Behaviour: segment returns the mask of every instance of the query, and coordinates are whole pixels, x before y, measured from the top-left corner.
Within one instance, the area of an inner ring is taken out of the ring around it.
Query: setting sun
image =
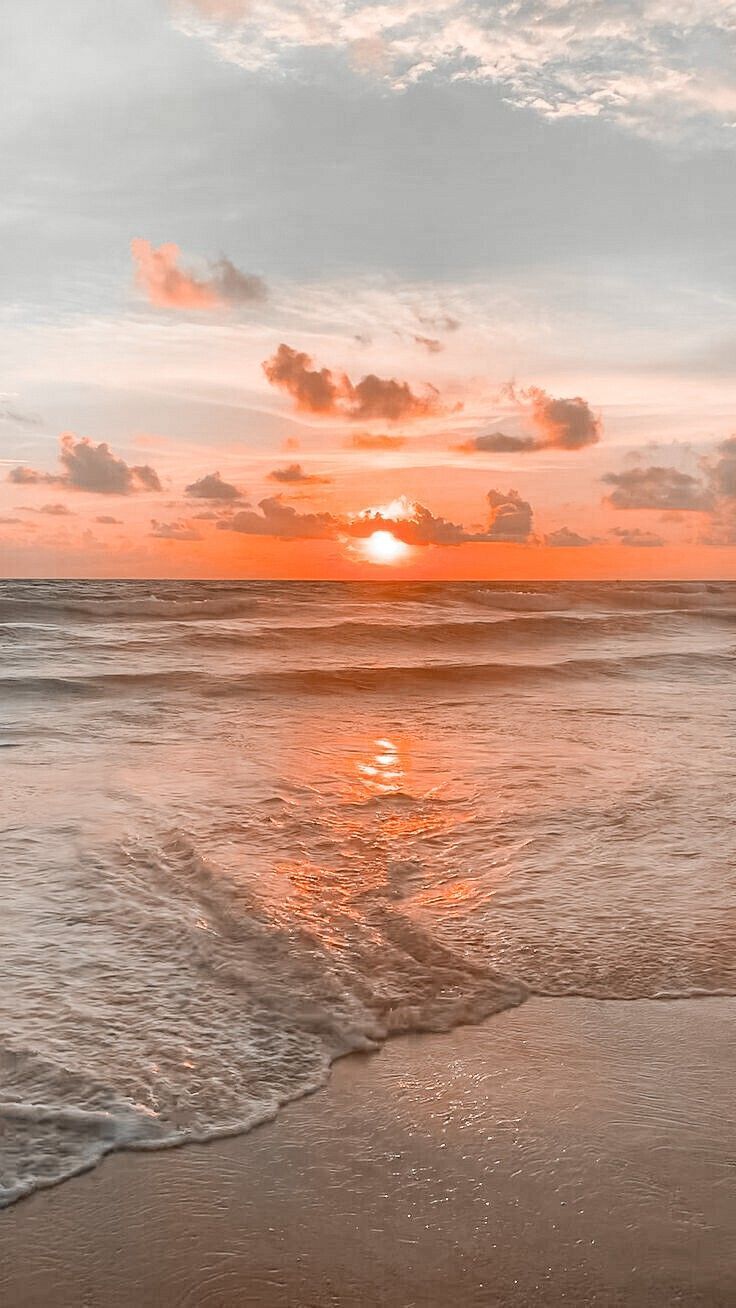
[[[405,561],[411,554],[410,547],[387,530],[376,530],[360,544],[365,558],[374,564],[387,565],[395,564]]]

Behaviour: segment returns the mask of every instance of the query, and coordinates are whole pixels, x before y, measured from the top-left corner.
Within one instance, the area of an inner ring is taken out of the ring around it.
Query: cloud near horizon
[[[60,438],[59,458],[63,471],[57,474],[46,473],[23,465],[11,469],[6,480],[17,485],[53,485],[91,493],[125,495],[148,491],[161,491],[162,487],[158,475],[150,465],[130,465],[113,454],[107,442],[94,443],[86,437],[78,439],[71,433],[64,433]]]
[[[425,395],[416,395],[407,383],[370,374],[354,385],[345,373],[337,374],[325,367],[315,369],[313,358],[281,342],[275,354],[261,365],[270,384],[291,396],[298,411],[341,417],[354,421],[382,420],[387,422],[410,421],[437,415],[447,412],[436,389],[428,386]]]
[[[576,548],[588,546],[593,544],[593,540],[583,536],[565,526],[545,535],[544,540],[548,546],[566,548]]]
[[[403,495],[386,505],[366,509],[355,514],[301,513],[277,496],[261,499],[257,510],[242,511],[226,521],[218,521],[218,528],[248,535],[269,536],[285,539],[365,539],[377,531],[387,531],[409,546],[454,546],[466,543],[527,543],[531,537],[532,507],[513,490],[503,493],[491,489],[486,497],[489,508],[489,521],[487,529],[474,531],[435,515],[421,504]]]
[[[659,534],[637,528],[628,528],[616,527],[611,530],[610,534],[616,538],[625,547],[653,548],[664,546],[665,541]]]
[[[210,277],[201,278],[179,266],[180,249],[175,243],[166,243],[156,248],[147,240],[138,237],[131,242],[131,252],[136,268],[135,281],[153,306],[163,308],[207,310],[264,301],[267,297],[266,283],[257,275],[244,273],[224,256],[210,264]]]

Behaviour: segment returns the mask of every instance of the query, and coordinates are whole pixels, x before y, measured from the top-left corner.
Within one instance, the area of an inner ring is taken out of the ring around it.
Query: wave
[[[120,848],[113,868],[101,861],[95,875],[108,889],[104,914],[116,931],[115,955],[105,960],[115,981],[109,996],[94,975],[85,1003],[63,1012],[45,1051],[0,1048],[5,1087],[0,1116],[3,1132],[3,1174],[0,1183],[0,1207],[90,1167],[111,1150],[157,1148],[243,1132],[273,1118],[282,1104],[313,1092],[326,1082],[332,1062],[350,1052],[375,1050],[389,1037],[411,1031],[444,1031],[481,1020],[524,1001],[528,992],[523,982],[448,946],[400,911],[387,887],[357,891],[354,912],[344,912],[339,897],[284,923],[250,889],[201,857],[189,837],[175,834],[158,844],[134,839]],[[80,899],[74,912],[86,928],[99,923],[100,907]],[[64,950],[53,961],[63,980],[76,963]],[[74,972],[74,995],[79,996],[85,980]]]
[[[66,620],[101,623],[122,620],[134,622],[156,621],[173,622],[192,620],[217,620],[254,614],[258,606],[257,599],[245,596],[234,599],[212,597],[199,600],[173,599],[150,595],[143,597],[86,600],[74,598],[24,598],[10,597],[0,598],[0,622],[58,622]]]
[[[605,610],[706,612],[720,608],[727,611],[736,609],[736,586],[732,583],[554,583],[514,587],[473,582],[276,583],[127,582],[0,582],[0,622],[188,622],[236,619],[259,613],[333,612],[337,601],[381,614],[388,605],[431,612],[433,605],[452,611],[473,606],[505,613],[553,614],[568,615],[573,611]]]
[[[13,676],[0,678],[0,693],[7,696],[98,697],[152,692],[193,694],[208,697],[238,698],[262,694],[320,694],[344,691],[366,692],[426,690],[434,686],[459,690],[479,685],[520,685],[548,681],[584,681],[596,678],[616,678],[650,673],[658,677],[699,674],[733,675],[736,659],[734,652],[708,651],[684,651],[597,658],[571,658],[549,663],[449,662],[429,664],[303,668],[223,674],[212,674],[194,670],[81,674],[73,676]]]
[[[591,614],[569,615],[551,613],[547,615],[479,620],[440,620],[409,623],[380,619],[376,621],[349,620],[331,624],[302,625],[288,624],[249,629],[183,626],[180,632],[173,632],[174,638],[191,647],[256,648],[273,646],[289,648],[298,643],[300,648],[309,645],[359,649],[370,643],[379,643],[383,646],[462,645],[523,644],[537,639],[553,640],[558,638],[591,639],[604,635],[622,636],[648,631],[652,624],[648,614]]]

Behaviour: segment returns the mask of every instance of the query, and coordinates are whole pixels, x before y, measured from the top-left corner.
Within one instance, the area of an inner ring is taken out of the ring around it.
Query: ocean
[[[617,1000],[736,994],[735,740],[736,584],[391,584],[21,581],[0,583],[0,761],[3,777],[0,1033],[0,1204],[86,1169],[114,1148],[156,1148],[247,1130],[325,1082],[336,1057],[377,1048],[393,1034],[474,1024],[535,994]]]

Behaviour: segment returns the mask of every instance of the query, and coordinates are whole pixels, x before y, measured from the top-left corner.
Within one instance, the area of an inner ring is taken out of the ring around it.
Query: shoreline
[[[586,1304],[724,1307],[736,1301],[736,1263],[732,1235],[736,1219],[736,1127],[730,1103],[736,998],[621,1001],[531,998],[522,1005],[447,1034],[396,1036],[377,1053],[338,1059],[326,1087],[283,1107],[276,1119],[248,1133],[175,1148],[111,1153],[92,1170],[28,1197],[0,1213],[0,1293],[15,1308],[195,1308],[360,1308],[445,1308],[454,1296],[465,1305]]]

